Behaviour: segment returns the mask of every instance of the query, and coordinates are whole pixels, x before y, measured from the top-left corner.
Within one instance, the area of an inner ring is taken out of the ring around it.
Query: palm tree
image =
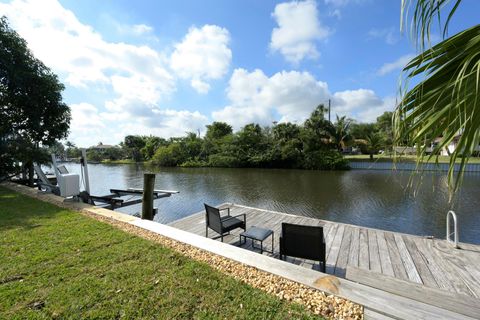
[[[442,149],[446,147],[454,139],[458,139],[458,145],[451,155],[448,176],[448,183],[451,191],[456,191],[461,181],[463,168],[474,152],[480,141],[480,25],[474,26],[447,38],[448,25],[462,0],[456,0],[448,6],[449,0],[402,0],[402,23],[408,19],[407,13],[410,6],[414,5],[412,20],[412,35],[420,49],[420,54],[411,60],[403,70],[405,77],[406,85],[402,87],[402,96],[394,115],[394,136],[396,145],[406,141],[417,147],[417,164],[421,163],[426,150],[433,143],[435,138],[442,137],[434,149],[429,159],[433,157],[437,159]],[[439,18],[442,10],[449,10],[447,19],[443,27],[443,40],[430,48],[430,31],[433,20]],[[454,166],[457,158],[461,158],[460,165],[461,169],[457,175],[454,174]],[[412,88],[407,87],[410,79],[418,83]]]
[[[368,149],[370,156],[370,160],[374,159],[373,155],[379,151],[383,146],[384,142],[382,135],[379,133],[375,133],[368,135],[365,140],[366,140]]]
[[[336,122],[329,127],[328,129],[331,141],[336,145],[338,151],[342,151],[342,149],[345,145],[347,143],[352,140],[352,135],[351,137],[350,130],[351,120],[345,117],[347,116],[340,117],[336,114]]]

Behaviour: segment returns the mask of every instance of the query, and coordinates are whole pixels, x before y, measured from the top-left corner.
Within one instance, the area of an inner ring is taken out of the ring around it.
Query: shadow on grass
[[[31,229],[40,226],[45,220],[53,218],[61,213],[65,213],[65,210],[61,208],[48,203],[37,200],[2,187],[0,187],[0,231],[7,230],[13,228],[18,228]]]

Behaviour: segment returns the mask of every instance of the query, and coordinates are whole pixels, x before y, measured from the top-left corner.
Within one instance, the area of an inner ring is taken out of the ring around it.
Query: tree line
[[[202,137],[190,131],[184,137],[174,137],[169,139],[153,136],[128,135],[117,147],[102,148],[96,147],[87,150],[88,159],[94,161],[130,159],[137,162],[148,161],[158,166],[209,167],[239,167],[284,168],[335,170],[348,168],[348,162],[342,155],[346,153],[367,153],[373,155],[382,150],[389,151],[392,146],[392,137],[391,112],[386,112],[373,123],[359,123],[345,117],[337,117],[333,123],[325,118],[327,109],[320,104],[302,124],[288,123],[278,123],[265,127],[252,123],[246,125],[235,133],[231,125],[223,122],[214,122],[206,127],[206,134]],[[78,157],[80,152],[72,143],[67,142],[66,155],[71,158]]]

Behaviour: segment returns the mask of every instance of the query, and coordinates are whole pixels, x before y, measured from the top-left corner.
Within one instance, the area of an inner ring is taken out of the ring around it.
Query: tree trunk
[[[25,180],[27,179],[27,164],[22,164],[22,168],[21,177],[24,181]]]
[[[374,158],[373,153],[374,152],[370,152],[370,159],[372,162]]]
[[[34,185],[34,166],[32,161],[31,161],[27,163],[28,169],[28,183],[30,187],[33,187]]]

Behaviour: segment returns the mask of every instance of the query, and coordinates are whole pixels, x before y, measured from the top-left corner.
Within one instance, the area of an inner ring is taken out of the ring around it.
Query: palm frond
[[[433,22],[437,19],[438,25],[442,30],[444,39],[448,33],[448,26],[453,16],[462,0],[455,0],[454,4],[449,8],[449,12],[446,20],[442,26],[441,12],[453,1],[449,0],[402,0],[401,5],[401,10],[400,29],[403,31],[406,27],[405,22],[410,20],[410,10],[414,2],[413,14],[411,20],[410,30],[411,30],[410,36],[422,51],[425,47],[425,44],[431,44],[431,30]]]
[[[412,59],[403,71],[408,81],[420,81],[410,91],[404,90],[401,101],[394,115],[395,143],[406,141],[417,147],[418,162],[422,162],[424,154],[437,137],[441,137],[428,160],[438,156],[442,150],[454,140],[458,140],[457,145],[450,158],[450,165],[448,173],[448,182],[452,192],[456,190],[460,184],[464,167],[480,142],[480,24],[461,32],[441,42]],[[454,167],[457,159],[462,159],[459,163],[460,169],[455,175]]]

